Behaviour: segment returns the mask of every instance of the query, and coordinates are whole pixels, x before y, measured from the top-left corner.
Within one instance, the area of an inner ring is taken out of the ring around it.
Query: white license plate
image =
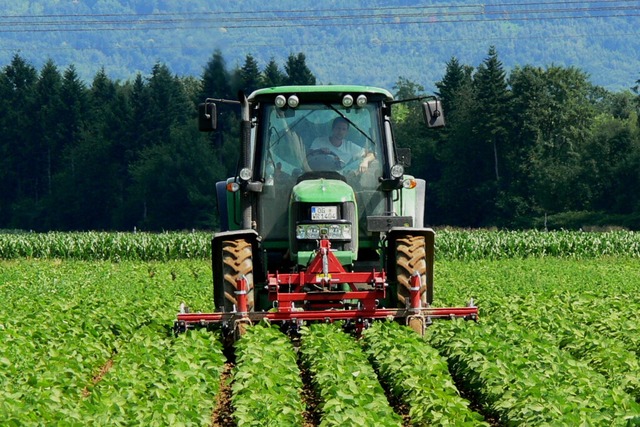
[[[338,219],[338,211],[337,206],[311,206],[311,220],[334,220]]]

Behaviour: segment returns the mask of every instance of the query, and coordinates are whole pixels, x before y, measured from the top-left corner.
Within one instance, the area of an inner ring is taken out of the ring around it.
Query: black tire
[[[417,272],[421,278],[421,286],[420,290],[422,305],[426,307],[427,301],[427,268],[425,238],[424,236],[413,236],[409,235],[396,240],[396,266],[397,292],[398,308],[405,308],[410,300],[411,276]]]
[[[252,245],[244,239],[239,239],[235,240],[222,241],[222,266],[224,293],[224,311],[232,311],[237,303],[236,295],[237,287],[236,281],[244,275],[247,281],[247,307],[248,311],[254,311],[254,289],[253,270]]]

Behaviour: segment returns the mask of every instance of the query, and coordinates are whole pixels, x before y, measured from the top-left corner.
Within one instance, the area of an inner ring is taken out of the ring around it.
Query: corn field
[[[206,232],[129,233],[121,232],[52,232],[48,233],[0,233],[0,259],[32,258],[119,261],[125,260],[140,261],[163,261],[185,259],[209,259],[211,255],[210,244],[212,233]],[[441,230],[436,232],[436,260],[493,260],[534,257],[591,258],[610,256],[640,257],[640,233],[629,231],[590,232],[568,231],[499,231],[477,230]]]

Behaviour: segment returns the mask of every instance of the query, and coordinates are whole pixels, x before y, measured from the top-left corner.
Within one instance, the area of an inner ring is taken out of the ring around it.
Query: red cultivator
[[[475,320],[478,315],[478,308],[471,303],[467,307],[437,308],[422,305],[420,293],[421,285],[421,276],[415,273],[411,278],[410,298],[407,308],[380,308],[380,302],[386,298],[388,285],[385,271],[359,272],[347,272],[330,250],[330,240],[321,239],[315,257],[305,271],[286,274],[276,273],[268,275],[266,285],[269,301],[274,305],[272,310],[260,312],[248,311],[247,296],[247,282],[245,276],[237,279],[236,304],[234,311],[210,313],[191,313],[181,310],[175,323],[175,332],[181,332],[191,328],[219,325],[236,338],[241,334],[245,326],[265,319],[282,325],[289,330],[297,331],[303,322],[316,321],[326,322],[343,321],[348,328],[359,334],[373,319],[402,320],[419,333],[424,333],[424,328],[431,323],[433,318],[461,318]]]

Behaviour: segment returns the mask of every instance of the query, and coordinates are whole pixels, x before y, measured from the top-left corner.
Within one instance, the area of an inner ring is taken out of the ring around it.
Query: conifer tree
[[[35,89],[38,106],[34,112],[37,118],[33,127],[34,137],[39,141],[41,149],[32,155],[38,158],[38,174],[42,188],[42,203],[37,196],[34,202],[35,210],[38,211],[38,227],[31,226],[32,229],[49,229],[51,225],[47,211],[51,209],[51,204],[56,202],[51,198],[53,187],[53,178],[62,168],[61,156],[64,143],[62,139],[61,124],[63,122],[61,93],[62,89],[62,76],[52,60],[48,60],[42,68]]]
[[[249,94],[259,87],[260,85],[261,74],[257,62],[253,56],[249,54],[246,56],[244,65],[237,71],[236,85],[238,90],[243,90],[245,94]]]
[[[0,160],[0,187],[2,195],[0,199],[0,217],[5,216],[9,222],[24,215],[28,216],[33,207],[30,202],[40,191],[40,183],[37,176],[38,159],[34,159],[40,143],[30,129],[35,119],[32,115],[36,105],[35,88],[37,80],[37,70],[16,53],[9,65],[4,68],[1,87],[3,97],[0,125],[3,134],[0,138],[1,149]]]
[[[491,45],[488,55],[480,66],[474,78],[477,100],[482,109],[483,114],[479,114],[476,124],[476,133],[480,143],[487,143],[491,145],[493,153],[493,167],[496,181],[500,180],[498,146],[505,143],[508,132],[507,125],[507,105],[509,94],[507,89],[506,74],[502,64],[499,60],[495,47]]]
[[[221,52],[218,48],[214,53],[206,65],[202,77],[202,93],[200,97],[203,100],[208,97],[227,99],[236,99],[236,96],[232,93],[230,85],[230,76],[227,70],[225,61]]]
[[[282,85],[285,80],[286,76],[280,69],[273,57],[266,66],[262,72],[260,82],[261,86],[266,87],[270,87]]]
[[[296,55],[290,54],[284,67],[286,72],[285,84],[292,85],[316,85],[316,79],[309,69],[306,64],[306,57],[303,52]]]

